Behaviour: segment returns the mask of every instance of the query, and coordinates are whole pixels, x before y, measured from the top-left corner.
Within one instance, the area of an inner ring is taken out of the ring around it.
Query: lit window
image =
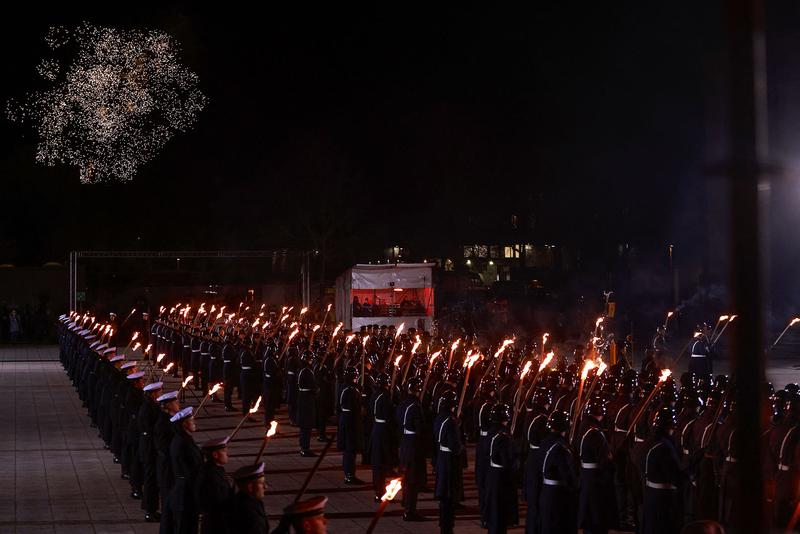
[[[519,250],[515,247],[511,246],[508,246],[504,247],[504,257],[507,258],[519,258]]]

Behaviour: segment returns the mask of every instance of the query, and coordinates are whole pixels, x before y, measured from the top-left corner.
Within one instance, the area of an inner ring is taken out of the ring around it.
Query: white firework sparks
[[[85,23],[73,29],[51,28],[45,40],[54,53],[67,56],[66,61],[47,57],[37,66],[37,72],[48,84],[47,88],[29,93],[22,102],[9,102],[8,116],[11,121],[32,125],[39,137],[36,160],[47,165],[65,164],[79,167],[81,183],[90,183],[109,180],[129,181],[140,166],[152,160],[175,133],[189,130],[206,103],[206,98],[199,89],[197,75],[179,62],[177,44],[169,35],[159,31],[122,30]]]

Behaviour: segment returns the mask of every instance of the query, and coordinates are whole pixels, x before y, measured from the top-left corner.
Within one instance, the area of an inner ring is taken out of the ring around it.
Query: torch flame
[[[421,344],[421,340],[419,339],[417,339],[412,348],[411,353],[412,355],[416,353],[417,350]]]
[[[541,372],[544,368],[548,366],[552,360],[554,356],[554,351],[550,351],[546,356],[542,362],[539,367],[539,372]]]
[[[528,373],[529,373],[532,363],[531,361],[527,361],[522,371],[520,378],[520,380],[523,380]]]
[[[792,326],[800,322],[800,318],[795,318],[790,322],[790,326]]]
[[[507,339],[505,340],[504,340],[501,346],[496,352],[494,355],[495,359],[496,358],[510,345],[514,343],[514,339]]]
[[[390,481],[390,482],[386,487],[386,491],[380,499],[384,502],[393,500],[396,495],[402,487],[402,483],[400,478],[397,478]]]
[[[368,334],[367,337],[366,335],[362,341],[362,347],[365,349],[370,336]]]
[[[544,333],[542,337],[542,346],[544,347],[550,335],[548,334],[550,333]]]
[[[401,355],[397,357],[394,362],[395,367],[398,367],[401,360],[403,356]]]
[[[596,320],[596,328],[605,320],[603,319],[605,318],[601,317]]]
[[[671,374],[671,370],[667,369],[663,369],[659,378],[659,382],[665,382],[667,379]]]
[[[279,322],[280,323],[281,323],[287,319],[289,318],[289,314],[284,314]]]
[[[209,392],[209,395],[212,395],[216,393],[222,387],[222,383],[216,383]]]
[[[299,315],[302,317],[308,310],[308,308],[307,307],[303,307],[301,310]]]
[[[454,351],[456,350],[460,343],[461,339],[459,338],[453,342],[451,346],[451,350]]]
[[[315,325],[312,329],[313,332],[315,332],[319,330],[321,326],[319,325]]]
[[[193,379],[194,378],[193,375],[190,375],[186,377],[186,378],[182,383],[182,388],[185,388]]]
[[[156,362],[159,363],[165,358],[165,353],[160,353],[157,357]]]
[[[148,344],[144,352],[145,354],[149,354],[151,349],[152,349],[152,344]]]
[[[727,315],[721,315],[719,318],[719,322],[725,321],[729,319],[729,316]]]
[[[729,320],[729,322],[733,322],[735,318],[739,317],[737,316],[739,315],[732,315]]]
[[[343,323],[339,323],[335,329],[334,330],[332,336],[332,338],[336,337],[336,336],[340,330],[343,325]]]
[[[299,333],[299,328],[295,328],[290,334],[288,340],[290,343],[294,337]]]
[[[405,323],[401,323],[397,328],[395,336],[395,339],[397,339],[401,334],[405,327]]]
[[[329,312],[331,310],[332,306],[332,304],[328,304],[326,311]]]
[[[667,318],[669,318],[673,316],[674,314],[675,313],[671,311],[667,313]]]
[[[700,337],[703,334],[700,332],[694,332],[693,337],[696,338]]]
[[[169,363],[166,367],[164,371],[164,373],[166,373],[168,372],[174,367],[174,363]]]
[[[442,351],[437,351],[431,355],[429,362],[429,365],[432,365],[433,361],[438,357],[440,356],[441,352]]]
[[[137,340],[139,335],[139,333],[138,331],[133,334],[131,341],[132,342]]]
[[[250,414],[254,414],[258,411],[262,398],[263,397],[259,396],[253,408],[252,407],[249,411]]]
[[[600,377],[607,368],[607,367],[606,363],[601,360],[596,374],[597,377]]]
[[[252,325],[253,328],[257,327],[260,321],[260,319],[258,318],[256,318]]]
[[[350,345],[348,344],[355,338],[355,334],[350,334],[352,335],[347,336],[346,341],[346,345]]]
[[[270,428],[267,432],[265,437],[270,438],[276,434],[277,427],[278,425],[277,421],[272,420],[270,424]]]
[[[581,381],[585,381],[587,377],[590,370],[596,367],[596,364],[591,360],[587,360],[584,365],[582,370],[581,377]]]
[[[479,354],[475,354],[468,359],[467,363],[467,367],[471,369],[471,368],[480,356]]]
[[[133,353],[141,347],[141,343],[137,342],[134,346],[133,349]]]

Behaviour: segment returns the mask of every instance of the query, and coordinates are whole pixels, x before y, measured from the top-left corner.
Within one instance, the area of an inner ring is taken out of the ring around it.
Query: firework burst
[[[197,75],[179,62],[177,44],[168,34],[153,30],[124,30],[85,23],[73,29],[58,27],[49,29],[46,41],[54,57],[43,58],[36,70],[46,84],[44,89],[30,92],[20,101],[9,101],[7,117],[14,122],[32,126],[38,136],[36,160],[45,165],[65,164],[78,167],[82,184],[111,180],[129,181],[141,166],[152,160],[173,136],[190,128],[205,105],[207,99],[199,89]]]

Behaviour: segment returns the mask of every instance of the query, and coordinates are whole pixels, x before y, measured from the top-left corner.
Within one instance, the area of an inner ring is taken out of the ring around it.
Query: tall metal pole
[[[728,114],[730,203],[732,224],[730,257],[733,305],[741,320],[734,330],[733,367],[736,375],[737,421],[739,432],[735,433],[741,481],[737,486],[735,509],[740,511],[735,519],[735,532],[750,533],[766,532],[763,483],[761,472],[761,441],[756,436],[760,436],[761,418],[761,389],[764,378],[762,289],[763,277],[762,253],[768,249],[761,247],[759,197],[767,194],[769,185],[762,175],[766,144],[766,127],[765,98],[766,82],[763,31],[763,8],[761,0],[727,0],[729,103]]]
[[[68,298],[70,310],[77,310],[77,289],[76,285],[77,275],[77,255],[76,251],[70,251],[69,256],[69,293]]]

